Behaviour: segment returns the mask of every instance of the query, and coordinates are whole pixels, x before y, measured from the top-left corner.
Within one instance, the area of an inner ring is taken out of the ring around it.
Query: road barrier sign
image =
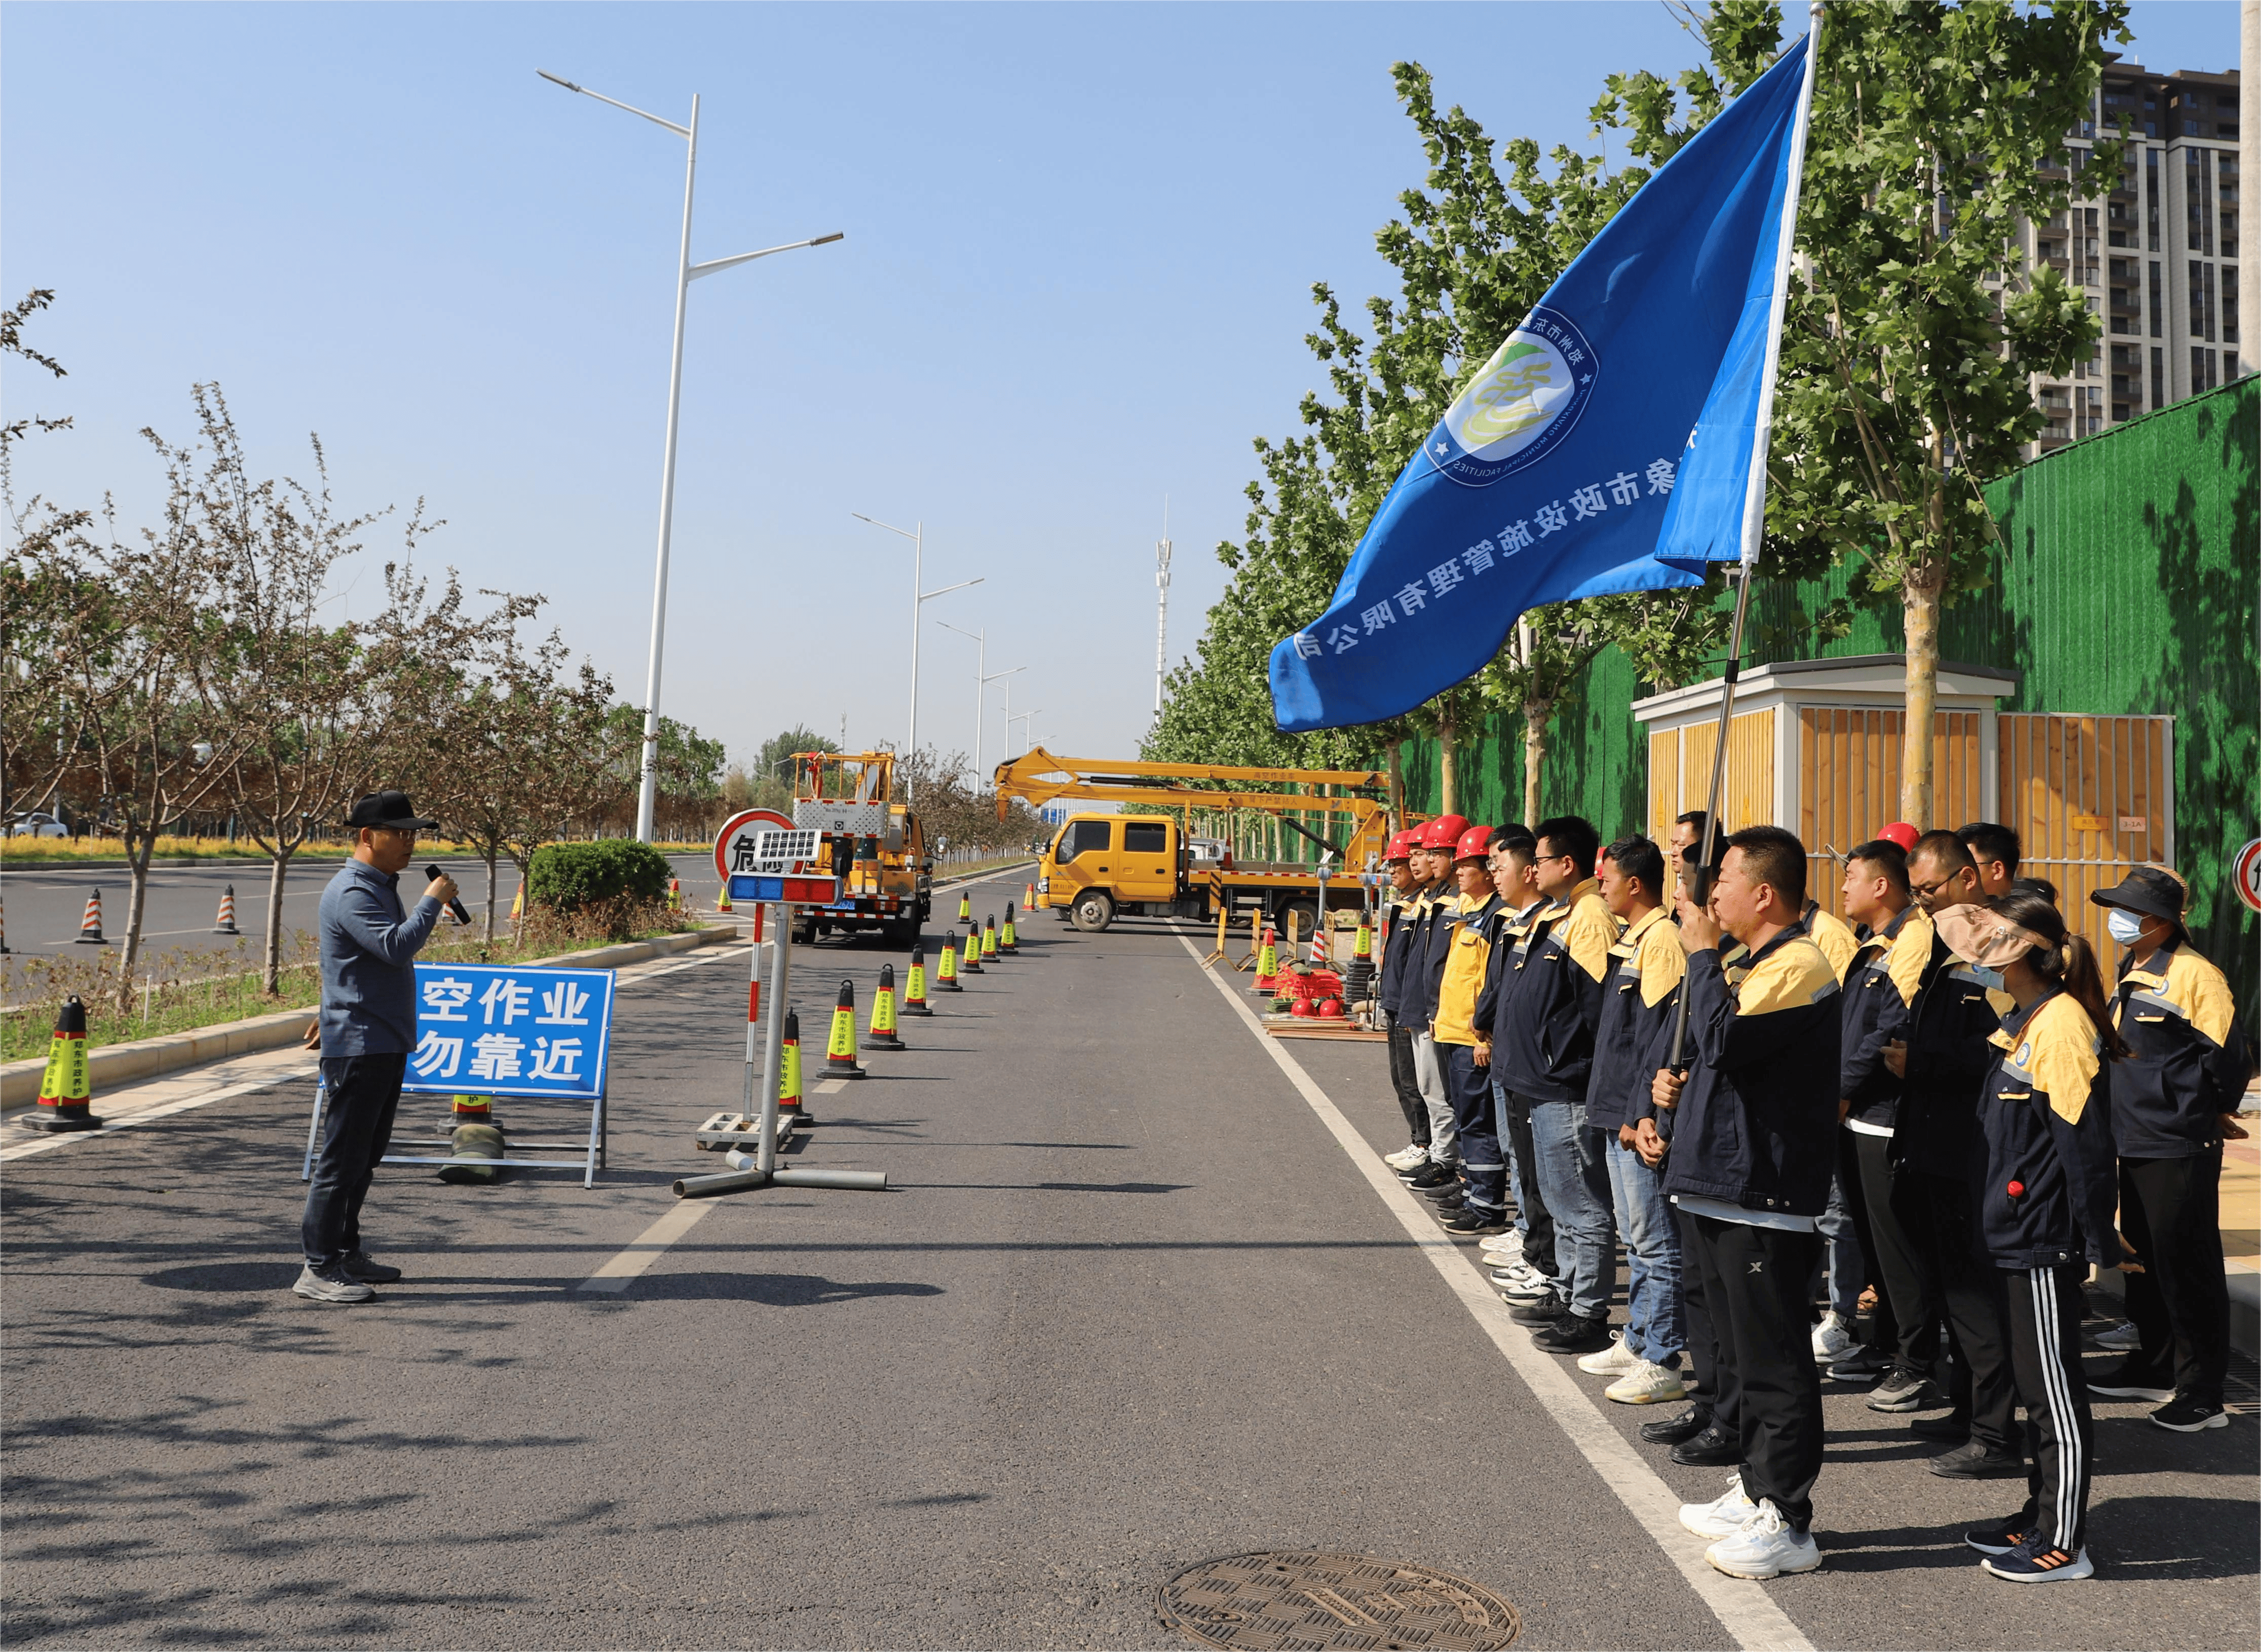
[[[2233,862],[2233,885],[2239,898],[2250,909],[2261,912],[2261,838],[2246,842],[2237,852]]]
[[[735,871],[752,869],[750,864],[740,865],[741,861],[750,862],[758,836],[764,832],[793,830],[793,821],[779,812],[768,809],[748,809],[729,819],[715,836],[714,862],[718,876],[727,884]]]

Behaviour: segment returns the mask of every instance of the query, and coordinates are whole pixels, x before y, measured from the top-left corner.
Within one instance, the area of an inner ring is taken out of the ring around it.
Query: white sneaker
[[[1590,1374],[1619,1376],[1631,1371],[1645,1362],[1631,1350],[1620,1331],[1611,1331],[1609,1347],[1581,1356],[1576,1361],[1578,1369]]]
[[[1511,1226],[1505,1233],[1488,1237],[1480,1242],[1479,1249],[1486,1254],[1508,1260],[1520,1259],[1523,1248],[1523,1240],[1520,1231]]]
[[[1683,1505],[1678,1513],[1683,1527],[1698,1535],[1712,1539],[1722,1539],[1736,1534],[1757,1513],[1756,1506],[1747,1497],[1738,1469],[1731,1480],[1726,1493],[1711,1503]]]
[[[2092,1340],[2099,1348],[2123,1353],[2135,1351],[2140,1348],[2140,1334],[2131,1320],[2122,1320],[2096,1334]]]
[[[1412,1169],[1427,1160],[1429,1149],[1425,1144],[1415,1143],[1391,1154],[1384,1155],[1384,1162],[1397,1169]]]
[[[1618,1403],[1639,1405],[1683,1399],[1686,1394],[1683,1378],[1677,1370],[1643,1360],[1604,1390],[1605,1398]]]
[[[1832,1310],[1814,1328],[1811,1338],[1813,1357],[1818,1363],[1831,1363],[1841,1359],[1859,1346],[1848,1324],[1841,1315]]]
[[[1748,1520],[1736,1532],[1712,1544],[1705,1553],[1708,1563],[1726,1575],[1758,1581],[1813,1570],[1821,1565],[1821,1553],[1811,1535],[1794,1531],[1769,1499],[1762,1499]]]

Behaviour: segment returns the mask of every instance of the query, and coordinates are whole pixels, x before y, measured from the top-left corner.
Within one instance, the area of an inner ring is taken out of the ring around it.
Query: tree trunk
[[[1527,705],[1525,712],[1523,817],[1525,826],[1534,830],[1541,816],[1540,777],[1547,741],[1547,730],[1551,719],[1547,709]]]
[[[493,944],[495,933],[499,845],[491,840],[484,846],[484,862],[486,875],[486,890],[483,941],[490,947]]]
[[[1939,654],[1938,629],[1942,601],[1943,574],[1925,570],[1920,577],[1912,577],[1904,584],[1905,660],[1905,719],[1899,798],[1899,817],[1923,831],[1941,824],[1934,819],[1934,726]]]
[[[118,992],[121,1012],[129,1010],[134,972],[140,957],[142,932],[145,920],[148,872],[156,834],[154,829],[144,834],[137,833],[130,827],[126,829],[129,877],[129,893],[126,930],[120,958]]]
[[[1439,754],[1440,815],[1450,815],[1458,812],[1456,761],[1456,732],[1453,719],[1440,716],[1438,730]]]
[[[1386,742],[1387,790],[1389,827],[1393,833],[1403,829],[1403,787],[1401,758],[1402,739],[1393,738]]]
[[[297,846],[278,846],[270,852],[270,883],[269,904],[266,916],[262,970],[262,991],[270,997],[279,992],[280,946],[283,919],[283,899],[289,862]]]

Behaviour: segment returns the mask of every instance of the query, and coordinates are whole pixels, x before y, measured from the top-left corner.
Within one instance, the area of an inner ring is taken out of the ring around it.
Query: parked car
[[[24,836],[38,838],[61,838],[69,836],[68,828],[53,814],[39,812],[26,812],[10,818],[7,827],[7,836]]]

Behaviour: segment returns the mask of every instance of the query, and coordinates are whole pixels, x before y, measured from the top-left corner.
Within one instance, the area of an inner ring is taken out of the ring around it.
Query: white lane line
[[[1204,967],[1202,971],[1346,1152],[1477,1323],[1601,1478],[1655,1541],[1738,1645],[1753,1652],[1811,1652],[1811,1642],[1761,1586],[1717,1573],[1703,1557],[1706,1543],[1679,1525],[1680,1498],[1617,1431],[1555,1357],[1531,1346],[1528,1333],[1508,1319],[1499,1298],[1475,1266],[1396,1176],[1281,1041],[1273,1038],[1224,978]],[[1178,938],[1198,965],[1202,954],[1180,930]]]
[[[121,1132],[154,1120],[248,1093],[312,1078],[315,1069],[312,1065],[300,1069],[293,1069],[179,1099],[154,1105],[128,1115],[105,1119],[104,1124],[95,1131],[46,1135],[0,1150],[0,1163],[11,1162],[80,1141]]]
[[[820,1082],[815,1086],[813,1093],[820,1095],[834,1094],[845,1090],[850,1080],[833,1078]]]
[[[714,1201],[693,1199],[678,1202],[621,1251],[608,1260],[575,1289],[613,1293],[624,1291],[714,1207]]]

